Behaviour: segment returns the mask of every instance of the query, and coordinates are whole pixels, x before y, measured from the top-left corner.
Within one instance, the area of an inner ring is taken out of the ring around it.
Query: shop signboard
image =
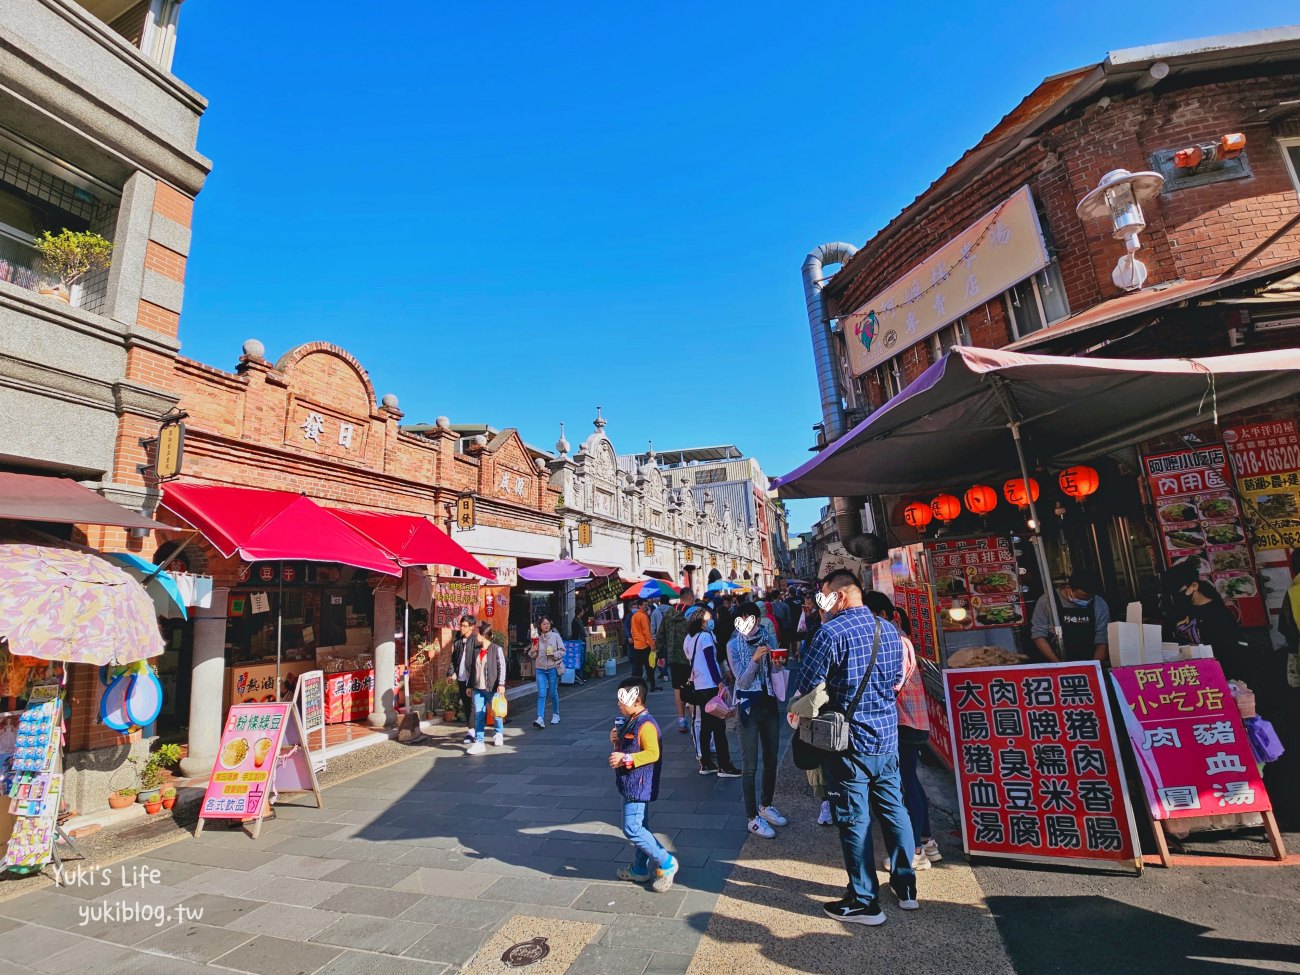
[[[455,627],[462,615],[475,615],[478,611],[480,599],[479,585],[475,582],[439,579],[434,585],[433,602],[433,626],[443,628]]]
[[[324,753],[326,740],[325,733],[326,722],[325,707],[325,678],[323,672],[318,669],[299,675],[295,688],[295,701],[298,708],[306,746],[312,753],[313,766],[318,771],[325,769]],[[319,735],[319,748],[312,746],[312,735]]]
[[[216,819],[254,820],[253,836],[257,838],[268,805],[277,789],[288,791],[313,791],[318,808],[321,804],[318,784],[304,744],[305,740],[298,713],[291,702],[233,704],[228,712],[216,761],[200,807],[196,836],[200,835],[205,821]]]
[[[584,640],[566,640],[564,644],[564,671],[560,679],[561,684],[575,684],[577,674],[584,662],[586,644]]]
[[[617,574],[605,578],[595,579],[577,591],[576,595],[578,602],[579,613],[584,617],[596,616],[618,604],[621,596],[626,587]]]
[[[1118,744],[1099,662],[1085,662],[944,670],[943,677],[954,756],[964,844],[967,854],[1036,861],[1124,863],[1141,870],[1141,855],[1119,755]]]
[[[1224,438],[1235,477],[1239,495],[1244,503],[1244,516],[1251,543],[1256,550],[1288,550],[1300,548],[1300,432],[1294,419],[1227,428]]]
[[[907,615],[912,627],[912,640],[918,655],[937,664],[941,663],[935,624],[934,604],[927,574],[922,545],[917,543],[890,550],[889,570],[896,607]]]
[[[1213,659],[1193,659],[1177,662],[1116,668],[1110,673],[1122,703],[1125,725],[1139,768],[1152,819],[1160,820],[1267,811],[1271,809],[1242,721],[1219,662]]]
[[[944,703],[927,684],[925,693],[927,716],[930,725],[929,736],[929,744],[932,751],[950,770],[954,767],[953,747]]]
[[[964,631],[1016,626],[1025,623],[1026,612],[1015,551],[1009,537],[991,535],[972,538],[928,541],[924,543],[931,569],[940,625],[944,631]],[[953,619],[951,611],[955,605],[967,609],[963,619]]]
[[[292,709],[290,702],[231,705],[228,712],[215,766],[200,808],[200,816],[204,819],[245,819],[260,818],[269,793],[271,777]]]
[[[373,710],[373,701],[375,686],[375,674],[373,670],[359,670],[332,674],[326,676],[325,697],[326,723],[331,724],[364,720]]]
[[[494,574],[493,585],[514,588],[518,583],[518,559],[512,556],[477,555],[476,558],[486,567],[493,570]]]
[[[1205,444],[1185,450],[1143,456],[1143,468],[1151,489],[1167,567],[1188,557],[1198,559],[1201,576],[1214,586],[1245,627],[1267,626],[1265,606],[1259,591],[1254,564],[1238,502],[1231,488],[1232,477],[1225,444]]]

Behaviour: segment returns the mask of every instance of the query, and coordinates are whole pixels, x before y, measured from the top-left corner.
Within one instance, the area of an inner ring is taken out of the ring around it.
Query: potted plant
[[[139,771],[140,789],[138,801],[148,804],[161,801],[161,796],[164,768],[171,768],[178,764],[180,759],[180,746],[176,744],[163,744],[148,756]],[[139,762],[135,758],[131,762]]]
[[[135,803],[138,790],[133,787],[126,787],[110,793],[108,800],[110,808],[115,809],[122,809]]]
[[[442,720],[448,724],[456,721],[456,709],[460,704],[460,685],[447,677],[438,682],[438,707],[442,707]]]
[[[60,279],[60,285],[55,288],[40,288],[42,294],[70,304],[72,286],[89,273],[107,268],[111,265],[113,244],[97,233],[72,231],[65,228],[56,235],[46,231],[33,244],[41,255],[43,268],[50,274]]]
[[[161,793],[161,799],[162,807],[169,810],[173,808],[176,802],[177,796],[177,790],[172,786],[168,786],[163,789]]]

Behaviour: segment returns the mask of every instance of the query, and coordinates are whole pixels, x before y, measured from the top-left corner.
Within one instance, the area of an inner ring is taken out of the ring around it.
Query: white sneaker
[[[760,815],[750,820],[748,826],[748,832],[755,835],[765,838],[774,838],[777,834],[767,820]]]
[[[476,740],[476,736],[472,733],[467,733],[465,737],[462,742],[462,744],[467,745],[472,745]]]
[[[822,801],[817,821],[818,825],[828,826],[833,824],[829,802],[828,800]]]
[[[923,851],[914,855],[912,866],[915,871],[926,870],[933,868],[931,862]],[[892,859],[887,856],[882,859],[880,867],[881,871],[885,873],[891,873],[892,869]]]
[[[551,723],[553,725],[558,725],[560,722],[560,715],[557,713],[552,716]]]
[[[545,729],[545,724],[542,718],[537,718],[533,723],[534,726],[540,729]]]
[[[494,735],[493,742],[494,746],[498,747],[502,746],[504,741],[502,733],[499,732]]]
[[[484,742],[480,741],[476,741],[467,748],[467,754],[474,755],[484,754],[486,751],[486,746]]]
[[[781,814],[774,806],[768,806],[760,809],[760,816],[773,826],[784,826],[788,825],[788,819]]]
[[[943,859],[942,855],[935,840],[931,839],[923,844],[922,851],[926,858],[931,862],[937,862]]]

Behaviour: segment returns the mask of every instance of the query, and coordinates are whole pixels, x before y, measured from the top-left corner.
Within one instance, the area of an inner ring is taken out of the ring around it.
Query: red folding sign
[[[1098,661],[946,670],[943,675],[954,754],[964,845],[967,854],[1037,861],[1125,863],[1141,870],[1141,856],[1119,756],[1116,735]]]

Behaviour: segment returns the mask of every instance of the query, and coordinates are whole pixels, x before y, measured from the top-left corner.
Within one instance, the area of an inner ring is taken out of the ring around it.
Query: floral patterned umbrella
[[[161,655],[164,649],[152,601],[147,591],[124,571],[89,552],[36,544],[0,544],[0,637],[8,641],[11,654],[74,663],[120,665]]]

